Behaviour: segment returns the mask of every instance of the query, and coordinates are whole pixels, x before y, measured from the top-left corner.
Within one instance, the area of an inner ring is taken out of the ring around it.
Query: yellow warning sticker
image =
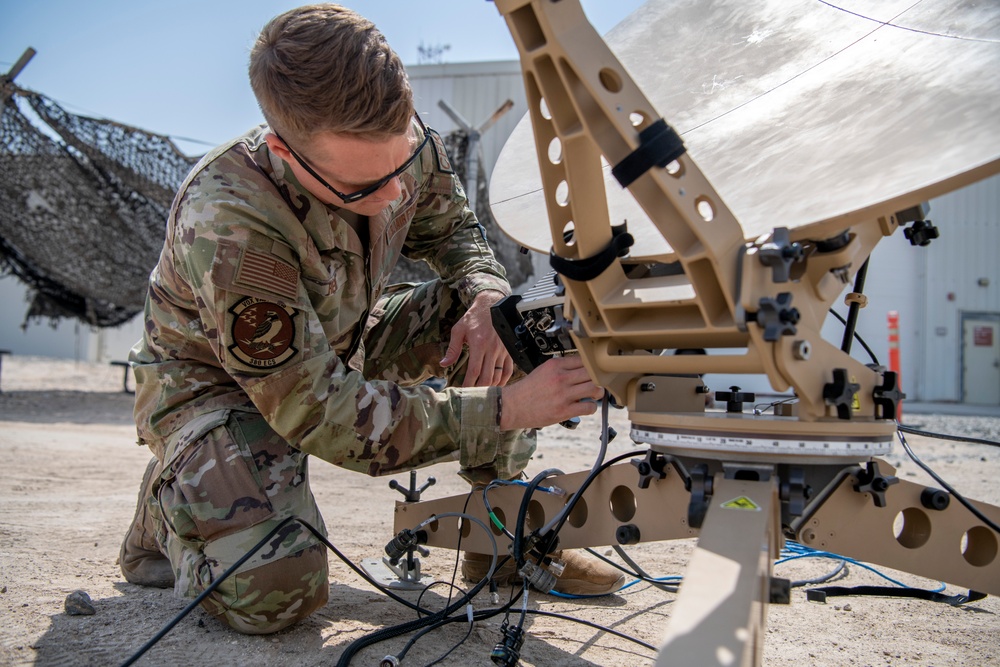
[[[852,411],[857,412],[861,410],[860,398],[858,393],[854,393],[852,399]],[[855,383],[857,382],[856,378],[852,376],[851,379],[851,383]]]
[[[740,496],[729,501],[722,503],[721,507],[728,509],[732,509],[752,511],[759,511],[760,507],[750,499],[744,496]]]

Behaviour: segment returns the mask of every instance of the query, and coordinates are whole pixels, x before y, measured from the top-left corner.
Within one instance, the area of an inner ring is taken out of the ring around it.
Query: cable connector
[[[555,587],[557,576],[546,570],[540,567],[531,561],[527,561],[518,572],[531,586],[544,593],[549,593]]]
[[[491,660],[497,665],[504,667],[514,667],[519,663],[520,651],[524,641],[525,634],[523,628],[516,626],[504,628],[501,641],[497,643],[490,655]]]
[[[383,658],[379,664],[379,667],[399,667],[400,663],[399,659],[393,655],[388,655]]]
[[[409,529],[402,529],[385,547],[385,552],[389,557],[389,561],[392,565],[396,565],[399,561],[409,550],[417,547],[417,545],[426,543],[428,538],[426,532],[421,530],[414,531]]]
[[[565,569],[566,563],[562,560],[549,557],[547,564],[545,569],[556,577],[556,578],[561,577]]]

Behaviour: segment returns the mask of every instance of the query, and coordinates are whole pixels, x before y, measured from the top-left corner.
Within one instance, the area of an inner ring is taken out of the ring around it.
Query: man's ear
[[[267,144],[270,151],[280,159],[286,162],[292,162],[292,156],[284,142],[279,139],[277,135],[272,132],[265,135],[265,141]]]

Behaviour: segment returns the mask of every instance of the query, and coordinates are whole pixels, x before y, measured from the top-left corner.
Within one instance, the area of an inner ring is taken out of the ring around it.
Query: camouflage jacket
[[[136,420],[139,438],[161,456],[169,436],[222,410],[256,410],[293,446],[338,465],[377,475],[407,461],[428,462],[459,452],[463,468],[489,464],[498,448],[497,388],[462,388],[436,393],[425,387],[405,388],[388,381],[369,381],[361,375],[365,354],[360,338],[368,312],[385,290],[388,277],[400,254],[426,261],[467,305],[483,289],[511,292],[502,267],[495,260],[436,133],[412,166],[401,175],[402,196],[370,222],[370,239],[367,253],[355,232],[336,212],[302,187],[286,164],[268,151],[263,125],[206,155],[183,182],[169,215],[164,248],[151,276],[146,303],[144,335],[130,353],[136,379]]]

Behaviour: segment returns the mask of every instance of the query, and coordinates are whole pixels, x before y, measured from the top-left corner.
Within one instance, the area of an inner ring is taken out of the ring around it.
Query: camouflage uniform
[[[140,442],[149,446],[163,467],[150,484],[148,508],[159,549],[171,559],[177,594],[195,596],[288,515],[297,515],[324,530],[307,479],[307,455],[374,476],[447,460],[458,460],[464,474],[474,481],[517,475],[535,447],[531,434],[498,431],[498,388],[449,388],[439,393],[419,383],[432,376],[449,376],[454,385],[464,371],[439,367],[451,328],[481,290],[509,291],[503,268],[495,260],[436,134],[401,178],[402,195],[383,212],[369,219],[367,244],[337,212],[305,191],[286,164],[268,151],[262,126],[211,152],[194,169],[180,189],[169,218],[164,249],[150,279],[143,338],[131,352],[136,378],[136,419]],[[327,601],[327,563],[323,546],[293,521],[204,604],[241,632],[272,632],[297,621]],[[399,255],[425,260],[441,278],[422,285],[386,286]]]

